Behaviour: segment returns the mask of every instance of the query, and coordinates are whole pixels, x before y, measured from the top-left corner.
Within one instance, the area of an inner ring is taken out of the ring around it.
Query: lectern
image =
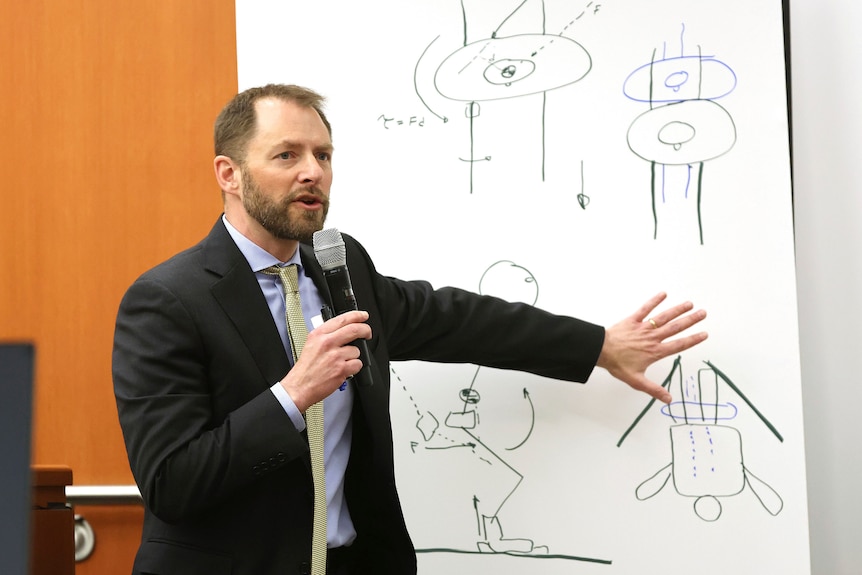
[[[66,503],[65,487],[72,484],[72,469],[62,466],[44,466],[38,465],[32,467],[32,516],[30,551],[30,575],[74,575],[75,571],[74,512]]]

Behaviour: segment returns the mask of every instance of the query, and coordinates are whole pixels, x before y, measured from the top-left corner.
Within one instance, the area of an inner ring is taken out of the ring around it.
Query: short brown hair
[[[243,163],[247,145],[256,132],[256,118],[255,105],[258,100],[269,98],[279,99],[314,109],[319,115],[331,137],[332,133],[331,126],[323,111],[325,100],[323,96],[309,89],[300,86],[280,84],[269,84],[264,86],[251,88],[237,94],[222,110],[216,120],[214,130],[214,139],[215,155],[223,155]]]

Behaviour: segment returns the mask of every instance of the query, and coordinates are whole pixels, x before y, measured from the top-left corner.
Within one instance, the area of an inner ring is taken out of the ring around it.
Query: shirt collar
[[[281,262],[271,254],[247,238],[240,232],[222,215],[222,220],[229,234],[255,273],[273,265],[283,266],[284,265],[295,264],[301,268],[300,250],[297,248],[292,257],[286,262]]]

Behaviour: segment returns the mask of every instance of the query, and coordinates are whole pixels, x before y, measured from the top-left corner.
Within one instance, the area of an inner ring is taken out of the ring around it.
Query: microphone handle
[[[338,266],[324,271],[324,276],[329,289],[333,304],[332,309],[333,315],[337,315],[358,309],[347,266]],[[371,356],[365,339],[357,339],[352,342],[359,350],[363,368],[351,378],[361,387],[369,387],[374,383],[369,369]]]

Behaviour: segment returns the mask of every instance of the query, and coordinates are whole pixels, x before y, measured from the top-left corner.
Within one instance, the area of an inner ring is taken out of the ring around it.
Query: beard
[[[274,200],[266,195],[257,184],[253,177],[248,170],[242,170],[242,180],[244,192],[242,201],[245,211],[268,232],[277,239],[292,240],[308,243],[312,241],[314,232],[322,230],[329,208],[329,200],[317,186],[309,186],[292,191],[289,195],[279,201]],[[300,216],[292,219],[288,213],[292,204],[301,194],[312,194],[322,203],[322,210],[314,211],[308,211],[302,210]]]

